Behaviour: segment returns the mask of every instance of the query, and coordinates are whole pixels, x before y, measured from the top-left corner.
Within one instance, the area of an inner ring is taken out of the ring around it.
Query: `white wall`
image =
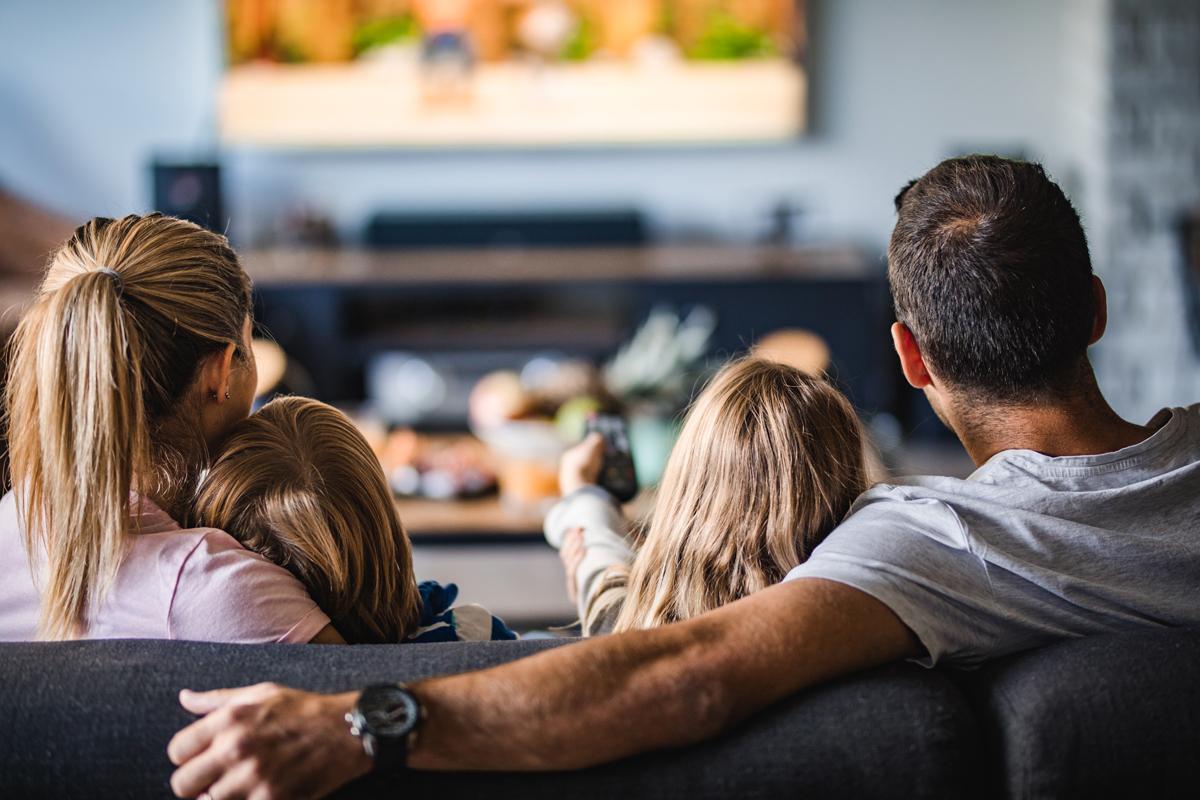
[[[502,154],[227,154],[233,233],[247,237],[282,206],[308,204],[331,213],[343,229],[353,232],[371,210],[384,208],[632,204],[643,208],[668,233],[702,228],[736,238],[751,238],[766,227],[769,208],[784,197],[810,211],[810,230],[823,238],[852,238],[882,248],[892,220],[891,198],[899,186],[960,146],[1021,147],[1071,182],[1080,171],[1066,137],[1060,102],[1065,60],[1061,50],[1074,4],[1034,0],[809,0],[814,7],[811,133],[796,144],[754,149],[535,152]],[[79,216],[142,209],[150,202],[146,163],[152,152],[204,152],[213,146],[212,97],[220,66],[217,0],[105,0],[8,0],[0,7],[0,180]]]
[[[148,161],[152,153],[192,152],[213,146],[212,112],[215,83],[220,71],[220,43],[216,2],[205,0],[102,0],[1,0],[0,5],[0,184],[80,218],[145,209],[150,197]]]
[[[1100,108],[1104,116],[1102,222],[1092,239],[1098,269],[1108,288],[1110,329],[1093,354],[1103,389],[1115,408],[1135,420],[1146,420],[1163,405],[1188,405],[1200,399],[1200,350],[1193,345],[1187,326],[1200,323],[1189,318],[1185,305],[1184,254],[1177,226],[1184,215],[1200,209],[1200,28],[1200,4],[1157,0],[1111,0],[1111,14],[1106,18],[1108,83]]]

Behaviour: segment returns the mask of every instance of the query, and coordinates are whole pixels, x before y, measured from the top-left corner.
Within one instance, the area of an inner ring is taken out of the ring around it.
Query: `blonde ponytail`
[[[197,456],[198,427],[179,403],[195,377],[202,357],[242,338],[241,328],[249,309],[249,283],[224,239],[181,220],[154,215],[116,220],[96,219],[81,227],[53,257],[36,300],[19,325],[10,346],[10,374],[6,395],[12,478],[31,566],[43,597],[39,636],[50,640],[80,637],[90,604],[103,596],[121,562],[131,521],[131,491],[166,498],[186,477],[181,474],[179,452]]]
[[[27,550],[32,556],[40,545],[47,556],[45,594],[56,602],[44,605],[40,632],[48,639],[73,638],[84,615],[90,587],[104,588],[112,579],[121,560],[132,476],[143,468],[147,457],[139,371],[131,368],[139,349],[136,330],[126,323],[116,283],[108,274],[96,271],[77,275],[30,313],[16,340],[13,361],[19,364],[37,363],[36,380],[13,380],[10,397],[13,409],[36,409],[35,436],[23,435],[20,412],[13,417],[13,461],[33,470],[20,478]]]

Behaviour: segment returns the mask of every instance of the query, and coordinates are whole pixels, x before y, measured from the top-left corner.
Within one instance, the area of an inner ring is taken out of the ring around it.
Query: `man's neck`
[[[976,405],[966,412],[954,415],[951,424],[973,461],[980,466],[997,453],[1013,449],[1031,450],[1050,456],[1076,456],[1108,453],[1139,443],[1154,432],[1146,426],[1133,424],[1120,417],[1097,390],[1077,396],[1036,405]]]

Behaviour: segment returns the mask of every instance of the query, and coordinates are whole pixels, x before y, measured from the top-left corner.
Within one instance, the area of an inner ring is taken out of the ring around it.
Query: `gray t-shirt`
[[[919,477],[873,487],[858,499],[845,521],[786,580],[815,576],[852,586],[883,602],[917,635],[928,653],[923,665],[943,661],[965,666],[1061,638],[1150,627],[1200,625],[1200,406],[1162,411],[1149,425],[1161,427],[1143,442],[1110,454],[1053,458],[1027,450],[1001,451],[966,479]]]

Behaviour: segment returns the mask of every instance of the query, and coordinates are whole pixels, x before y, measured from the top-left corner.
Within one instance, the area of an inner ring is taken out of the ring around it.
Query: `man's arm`
[[[479,672],[423,681],[411,687],[427,713],[408,758],[412,768],[450,770],[540,770],[580,768],[659,748],[684,745],[709,738],[778,699],[833,677],[920,653],[918,641],[891,611],[868,595],[844,585],[816,578],[782,584],[684,623],[591,640]],[[265,685],[241,690],[183,695],[184,706],[207,716],[177,734],[167,750],[173,762],[180,765],[171,782],[179,796],[192,796],[212,787],[214,796],[321,795],[366,772],[371,764],[341,718],[355,703],[356,693],[322,696]]]
[[[801,580],[781,585],[682,624],[597,639],[482,672],[430,680],[414,688],[429,714],[410,759],[411,766],[424,769],[537,770],[580,768],[655,749],[685,745],[711,737],[767,705],[802,688],[842,674],[916,654],[919,648],[906,627],[881,603],[855,589],[823,580]]]

